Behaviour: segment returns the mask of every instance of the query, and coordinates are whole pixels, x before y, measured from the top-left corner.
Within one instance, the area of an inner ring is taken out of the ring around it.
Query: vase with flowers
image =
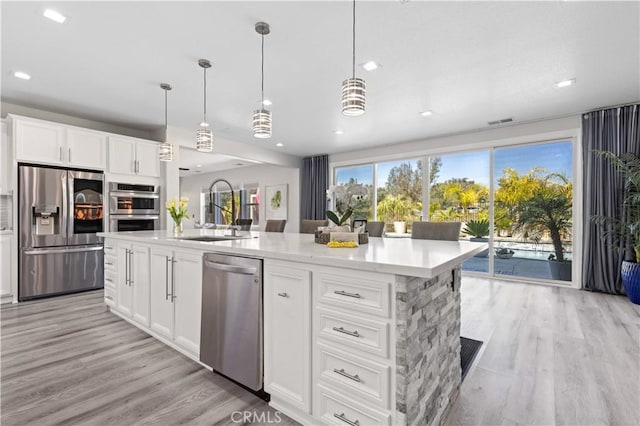
[[[183,227],[182,223],[183,219],[188,218],[188,213],[187,209],[188,199],[185,197],[178,198],[176,197],[166,203],[166,210],[168,211],[174,222],[173,232],[175,236],[180,236],[183,231]]]

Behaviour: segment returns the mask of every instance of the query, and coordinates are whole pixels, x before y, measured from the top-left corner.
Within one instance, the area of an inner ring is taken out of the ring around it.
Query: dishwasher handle
[[[249,275],[253,275],[257,272],[257,268],[253,267],[248,267],[232,265],[204,260],[206,267],[223,271],[233,273],[244,274]]]

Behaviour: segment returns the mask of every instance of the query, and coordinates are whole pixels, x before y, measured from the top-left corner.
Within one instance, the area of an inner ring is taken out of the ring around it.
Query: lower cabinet
[[[151,279],[150,306],[150,326],[151,330],[175,343],[194,355],[199,356],[202,279],[202,254],[197,252],[172,250],[162,247],[152,247],[150,254]]]
[[[11,295],[12,291],[11,287],[13,262],[12,255],[12,247],[13,235],[0,235],[0,297]]]
[[[290,264],[284,264],[266,259],[264,265],[264,357],[265,369],[264,376],[265,390],[272,395],[272,400],[277,399],[308,414],[311,412],[311,271],[292,268]]]
[[[117,244],[117,262],[116,309],[125,316],[131,317],[137,322],[145,326],[149,326],[149,294],[150,290],[149,271],[149,248],[146,246],[124,243]]]

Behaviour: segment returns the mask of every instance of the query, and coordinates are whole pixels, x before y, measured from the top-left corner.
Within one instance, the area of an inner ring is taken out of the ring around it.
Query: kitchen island
[[[331,248],[315,243],[311,234],[241,232],[242,239],[203,242],[188,239],[206,236],[221,237],[230,231],[189,230],[178,239],[165,231],[102,233],[105,238],[105,301],[114,313],[197,361],[199,357],[200,320],[202,301],[202,254],[213,252],[264,259],[264,388],[271,396],[270,405],[304,424],[439,424],[457,395],[461,381],[460,360],[460,266],[463,260],[485,249],[484,243],[374,238],[356,248]]]

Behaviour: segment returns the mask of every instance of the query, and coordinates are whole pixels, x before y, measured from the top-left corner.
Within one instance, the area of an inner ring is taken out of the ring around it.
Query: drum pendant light
[[[212,132],[209,128],[206,117],[206,70],[211,67],[211,63],[205,59],[200,59],[197,64],[204,69],[204,111],[203,120],[200,124],[200,128],[196,132],[196,150],[202,152],[213,152],[213,136]]]
[[[365,82],[363,79],[355,77],[355,22],[356,20],[355,15],[356,9],[355,4],[355,0],[353,0],[353,15],[352,38],[352,77],[343,81],[342,86],[342,114],[348,116],[359,116],[365,114],[365,97],[366,91]]]
[[[261,82],[261,104],[260,109],[255,110],[253,114],[253,135],[257,138],[270,138],[272,134],[272,122],[271,111],[265,109],[264,100],[264,36],[270,34],[270,25],[264,22],[259,22],[255,24],[255,31],[261,35]]]
[[[168,162],[173,161],[173,145],[167,141],[167,130],[168,126],[167,115],[167,92],[173,89],[170,84],[163,83],[159,85],[165,91],[165,141],[160,144],[159,151],[159,160]]]

